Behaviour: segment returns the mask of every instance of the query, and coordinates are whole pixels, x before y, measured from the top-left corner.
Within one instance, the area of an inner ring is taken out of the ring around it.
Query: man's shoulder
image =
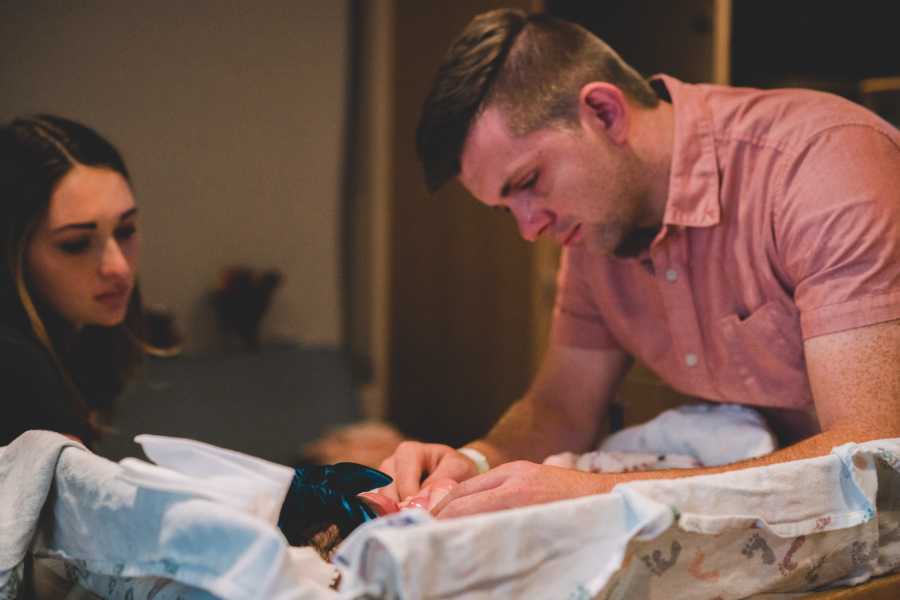
[[[876,135],[888,136],[897,143],[900,139],[896,129],[863,106],[835,94],[815,90],[794,88],[764,89],[724,86],[706,85],[697,87],[711,112],[716,139],[769,147],[790,154],[801,154],[825,132],[846,129],[865,129]]]

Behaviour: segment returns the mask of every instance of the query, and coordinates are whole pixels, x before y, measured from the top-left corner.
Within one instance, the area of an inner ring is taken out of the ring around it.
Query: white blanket
[[[130,459],[125,468],[95,455],[61,435],[48,432],[27,432],[0,451],[0,598],[15,597],[21,587],[22,559],[29,550],[38,558],[59,559],[66,567],[67,578],[103,598],[207,599],[213,597],[238,600],[257,598],[288,600],[304,598],[334,598],[337,594],[326,587],[332,570],[308,548],[291,549],[274,523],[287,486],[265,480],[268,473],[288,468],[188,440],[145,438],[148,454],[169,465],[167,469]]]
[[[763,592],[800,592],[842,583],[856,583],[900,568],[900,439],[844,445],[824,457],[716,475],[623,484],[608,494],[454,520],[436,521],[423,511],[406,511],[362,525],[340,546],[336,561],[343,578],[340,593],[328,589],[321,578],[331,571],[307,549],[291,549],[271,521],[277,505],[251,490],[279,490],[280,466],[185,440],[147,439],[149,453],[167,466],[110,463],[56,433],[30,432],[0,450],[0,598],[15,597],[21,586],[21,564],[26,552],[62,561],[68,578],[102,598],[275,598],[522,598],[619,599],[740,598]]]
[[[69,447],[84,448],[81,444],[61,435],[36,431],[27,433],[7,447],[0,447],[0,598],[15,598],[22,582],[24,559],[37,530],[40,515],[54,480],[57,460],[63,449]]]

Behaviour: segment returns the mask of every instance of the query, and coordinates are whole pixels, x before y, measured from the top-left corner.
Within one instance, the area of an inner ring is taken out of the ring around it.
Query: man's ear
[[[613,143],[622,144],[627,140],[629,125],[630,107],[622,91],[615,85],[603,82],[592,82],[583,86],[579,94],[579,117],[583,125],[598,131],[602,131]]]

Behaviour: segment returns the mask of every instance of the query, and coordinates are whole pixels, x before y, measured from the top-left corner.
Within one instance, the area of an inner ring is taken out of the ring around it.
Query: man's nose
[[[119,244],[115,239],[110,239],[105,246],[101,257],[100,268],[100,272],[101,276],[110,278],[123,277],[130,275],[131,269],[130,265]]]
[[[536,241],[541,233],[555,222],[555,215],[550,211],[538,208],[532,208],[528,206],[513,207],[512,210],[517,222],[521,236],[526,240],[532,242]]]

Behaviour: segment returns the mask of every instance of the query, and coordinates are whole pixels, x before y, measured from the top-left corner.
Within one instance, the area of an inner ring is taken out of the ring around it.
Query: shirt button
[[[674,269],[670,269],[666,270],[665,275],[666,279],[670,282],[674,282],[678,279],[678,274],[676,270]]]
[[[693,353],[689,353],[685,355],[685,364],[689,367],[693,367],[697,365],[699,361],[699,359],[697,355]]]

